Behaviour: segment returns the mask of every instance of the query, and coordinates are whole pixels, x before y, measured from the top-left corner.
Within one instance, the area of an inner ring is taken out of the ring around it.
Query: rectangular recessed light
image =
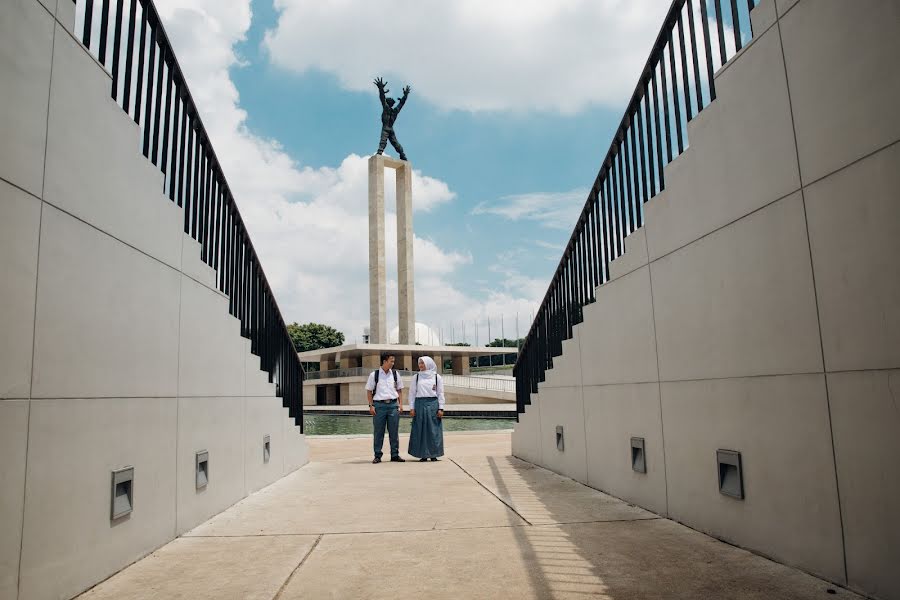
[[[130,466],[112,472],[111,477],[111,510],[110,517],[112,521],[123,517],[129,514],[133,511],[133,486],[134,468]]]
[[[719,449],[717,453],[719,491],[724,495],[744,500],[744,490],[742,476],[742,471],[741,454],[737,451]]]
[[[195,463],[195,475],[196,489],[202,489],[207,486],[209,479],[209,455],[208,451],[204,450],[196,452]]]
[[[631,461],[633,471],[640,473],[646,473],[645,444],[644,438],[632,437],[631,440]]]

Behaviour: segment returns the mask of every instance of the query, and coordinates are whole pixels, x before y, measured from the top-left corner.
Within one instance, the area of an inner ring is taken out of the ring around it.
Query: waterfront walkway
[[[781,599],[860,598],[841,588],[731,546],[510,456],[510,433],[450,433],[446,437],[447,456],[439,462],[371,465],[370,437],[311,438],[312,463],[255,494],[81,596],[88,600],[155,598],[213,599],[430,598],[497,598],[716,599]]]

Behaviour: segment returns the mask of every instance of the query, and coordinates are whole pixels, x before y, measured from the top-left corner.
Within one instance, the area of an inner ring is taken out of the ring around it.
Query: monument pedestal
[[[385,168],[393,168],[396,172],[398,286],[399,344],[415,344],[415,320],[414,297],[412,205],[412,193],[411,188],[412,168],[410,163],[382,155],[373,155],[368,159],[369,243],[370,331],[369,344],[387,344],[386,298],[384,176]]]

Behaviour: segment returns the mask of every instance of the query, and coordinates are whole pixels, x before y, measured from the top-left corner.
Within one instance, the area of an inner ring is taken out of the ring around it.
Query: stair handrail
[[[141,128],[143,154],[164,174],[163,192],[184,211],[184,232],[201,244],[201,259],[216,273],[216,287],[229,298],[229,312],[240,320],[241,335],[251,341],[251,352],[260,357],[260,364],[299,427],[303,427],[302,385],[304,372],[272,290],[184,76],[153,0],[129,0],[126,14],[126,0],[101,0],[99,6],[92,0],[72,0],[83,22],[76,36],[112,76],[111,97]],[[109,38],[113,40],[111,54],[107,56]],[[100,25],[95,31],[94,23],[99,16]]]
[[[513,371],[516,381],[517,415],[522,413],[553,363],[553,358],[562,355],[562,341],[572,337],[572,327],[582,321],[582,307],[596,301],[593,290],[610,279],[609,263],[624,254],[624,239],[643,225],[643,205],[665,188],[664,167],[686,148],[687,124],[716,98],[714,72],[733,57],[752,37],[750,14],[759,0],[673,0],[604,159],[517,358]],[[713,33],[718,45],[718,62],[712,48]],[[726,26],[730,26],[731,37],[726,35]],[[676,60],[676,38],[680,60]],[[693,60],[688,60],[687,47]]]

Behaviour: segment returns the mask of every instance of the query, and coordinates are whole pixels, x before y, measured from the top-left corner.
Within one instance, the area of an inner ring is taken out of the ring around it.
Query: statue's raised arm
[[[374,80],[374,83],[379,90],[379,97],[383,108],[388,108],[386,100],[386,94],[388,91],[386,88],[387,81],[386,83],[380,76]]]
[[[403,89],[403,95],[399,101],[398,105],[396,111],[398,114],[405,104],[408,96],[411,91],[411,87],[407,85]]]

